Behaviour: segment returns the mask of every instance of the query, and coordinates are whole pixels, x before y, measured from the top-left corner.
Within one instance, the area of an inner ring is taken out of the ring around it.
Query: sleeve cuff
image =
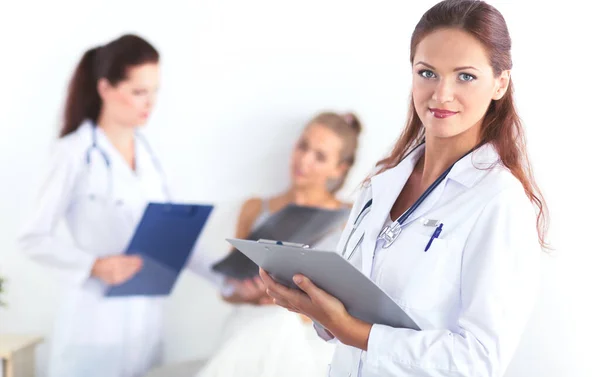
[[[384,346],[386,344],[385,339],[386,332],[389,330],[389,327],[379,324],[373,324],[371,328],[368,340],[364,363],[366,368],[371,372],[369,373],[376,372],[379,368],[381,359],[385,357],[386,350]],[[376,373],[373,375],[377,375],[380,373]]]
[[[83,252],[79,255],[81,255],[80,267],[76,269],[76,270],[72,277],[72,282],[78,285],[82,285],[86,283],[92,276],[92,270],[97,258],[96,256]]]

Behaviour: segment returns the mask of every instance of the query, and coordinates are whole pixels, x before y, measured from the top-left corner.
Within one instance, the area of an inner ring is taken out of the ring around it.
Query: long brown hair
[[[159,59],[159,53],[150,43],[135,35],[127,34],[102,46],[96,47],[86,51],[77,66],[69,85],[65,108],[63,125],[60,134],[61,138],[77,130],[84,120],[89,119],[96,122],[101,110],[102,102],[97,90],[97,83],[99,79],[104,78],[114,85],[127,78],[127,72],[129,68],[147,63],[157,63]]]
[[[445,0],[435,5],[424,14],[416,26],[411,38],[410,55],[410,62],[413,63],[417,46],[430,33],[441,28],[457,28],[469,33],[479,40],[486,48],[492,68],[496,76],[500,75],[503,71],[512,69],[511,48],[511,40],[505,20],[497,9],[483,1],[473,0]],[[544,198],[534,178],[527,152],[523,127],[515,107],[513,92],[512,79],[504,96],[496,101],[492,101],[484,117],[479,142],[492,144],[497,151],[502,162],[521,183],[529,199],[538,208],[537,225],[539,243],[544,248],[548,248],[545,238],[547,227],[548,212]],[[413,101],[411,97],[406,126],[390,155],[378,163],[381,167],[378,174],[397,165],[409,150],[424,141],[425,134],[423,125],[416,112]]]

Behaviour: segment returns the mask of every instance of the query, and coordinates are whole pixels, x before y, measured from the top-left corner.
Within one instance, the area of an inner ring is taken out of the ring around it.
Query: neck
[[[462,135],[451,138],[444,138],[426,137],[424,157],[420,159],[415,169],[421,172],[421,186],[428,187],[452,165],[478,144],[478,135],[474,134],[472,135]]]
[[[332,199],[332,194],[326,190],[317,188],[293,188],[288,191],[287,195],[290,201],[296,204],[304,206],[311,206],[318,207],[322,206]]]
[[[101,113],[97,122],[97,126],[102,130],[117,149],[121,151],[133,148],[135,135],[135,131],[133,127],[125,126],[108,118],[105,114]]]

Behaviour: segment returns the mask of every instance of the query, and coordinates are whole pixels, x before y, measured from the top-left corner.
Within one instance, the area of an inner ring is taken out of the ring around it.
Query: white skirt
[[[330,344],[319,338],[313,329],[312,324],[303,322],[300,316],[277,306],[244,306],[238,308],[229,322],[226,329],[224,341],[221,346],[196,377],[232,377],[236,376],[253,377],[288,377],[323,376],[327,375],[334,349],[334,344]]]

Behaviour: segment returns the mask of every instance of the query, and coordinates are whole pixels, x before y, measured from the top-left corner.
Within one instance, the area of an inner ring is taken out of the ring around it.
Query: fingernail
[[[293,279],[296,284],[298,284],[302,283],[303,279],[299,276],[295,276]]]

